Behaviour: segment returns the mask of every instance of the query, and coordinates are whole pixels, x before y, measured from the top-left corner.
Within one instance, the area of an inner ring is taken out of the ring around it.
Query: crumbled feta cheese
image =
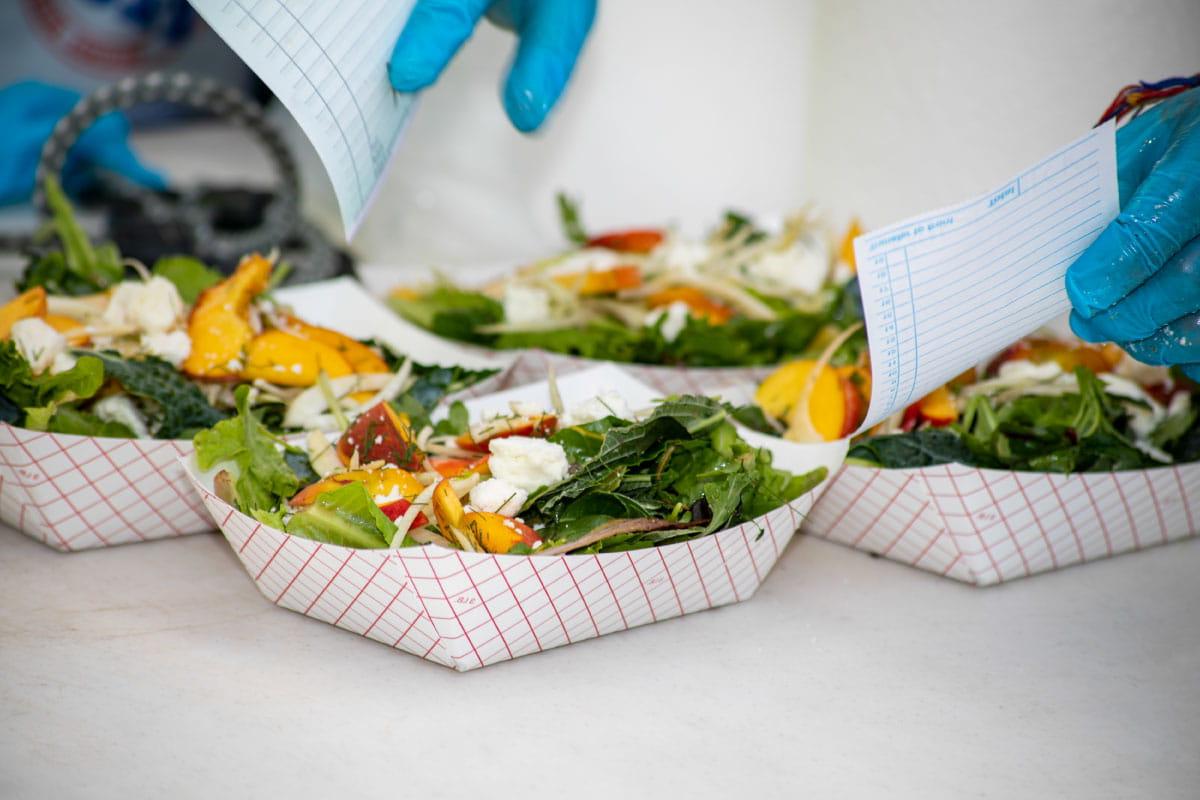
[[[512,413],[519,416],[532,417],[539,417],[544,416],[546,412],[543,406],[539,404],[522,401],[510,401],[509,405]]]
[[[177,369],[190,354],[191,343],[188,335],[184,330],[170,332],[148,333],[141,336],[141,346],[150,355],[156,356],[170,363]]]
[[[687,304],[681,301],[676,301],[666,306],[655,309],[649,312],[646,317],[644,323],[646,327],[652,327],[657,324],[659,320],[663,319],[661,332],[667,341],[674,341],[685,327],[690,313],[690,309]]]
[[[563,419],[562,424],[568,426],[582,425],[611,415],[623,419],[628,419],[631,413],[628,405],[622,396],[612,391],[605,391],[595,397],[568,410]]]
[[[707,243],[700,241],[691,241],[673,236],[660,244],[652,252],[651,257],[657,262],[661,262],[666,268],[677,271],[686,275],[693,275],[697,274],[699,266],[712,258],[712,249]]]
[[[569,466],[564,449],[559,444],[536,438],[512,436],[492,440],[489,444],[490,457],[488,462],[489,468],[493,476],[527,492],[531,493],[539,488],[558,482],[566,476]]]
[[[65,337],[41,318],[31,317],[19,320],[12,325],[10,335],[19,352],[28,363],[33,374],[39,375],[55,365],[60,356],[64,356],[67,345]]]
[[[528,492],[499,478],[491,478],[480,483],[473,488],[470,493],[470,505],[477,510],[501,514],[507,517],[511,517],[518,513],[528,498]]]
[[[115,326],[131,325],[146,333],[163,333],[179,325],[183,322],[184,305],[175,285],[162,276],[154,276],[146,281],[126,281],[118,284],[112,293],[102,318],[105,322]]]
[[[768,251],[747,265],[747,273],[767,285],[806,294],[814,294],[820,291],[829,275],[831,260],[828,247],[820,238],[804,236],[787,248],[779,251]]]
[[[1043,382],[1051,380],[1064,373],[1058,363],[1051,361],[1039,364],[1023,359],[1006,361],[999,367],[997,376],[1006,382],[1015,383],[1027,381],[1032,382]]]
[[[505,289],[502,303],[506,322],[513,324],[522,324],[548,321],[551,315],[549,293],[541,288],[525,286],[518,284],[509,284]]]
[[[138,438],[150,438],[150,433],[142,415],[131,399],[125,395],[110,395],[96,402],[93,407],[94,412],[102,421],[119,423],[127,426]]]

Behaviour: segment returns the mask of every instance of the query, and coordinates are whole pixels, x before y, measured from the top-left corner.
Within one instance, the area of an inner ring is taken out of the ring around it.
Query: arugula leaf
[[[753,243],[761,240],[766,237],[766,233],[757,227],[749,216],[733,210],[727,210],[724,214],[723,223],[718,235],[722,239],[727,241],[733,238],[744,230],[750,230],[745,242]]]
[[[154,434],[157,439],[185,438],[224,419],[226,415],[212,406],[197,386],[188,380],[168,362],[155,357],[139,359],[124,359],[114,353],[106,351],[95,354],[102,360],[105,374],[118,382],[127,393],[153,403],[158,421]]]
[[[287,523],[286,532],[322,542],[354,548],[384,548],[389,547],[398,527],[382,513],[362,483],[350,483],[335,490],[321,494],[311,505],[294,515]]]
[[[176,255],[160,257],[152,266],[152,273],[166,278],[174,284],[185,304],[194,304],[202,291],[220,282],[224,278],[221,273],[209,267],[199,260],[189,256]]]
[[[661,519],[680,524],[672,527],[617,533],[580,552],[604,552],[653,546],[713,532],[761,514],[798,497],[825,478],[824,468],[799,476],[774,468],[769,451],[753,448],[738,436],[726,407],[711,398],[684,396],[669,398],[647,419],[632,423],[612,417],[557,432],[550,438],[563,446],[575,470],[566,479],[535,494],[525,503],[523,518],[536,525],[545,541],[559,543],[574,541],[598,527],[617,520]]]
[[[236,465],[238,474],[234,485],[238,508],[247,514],[255,510],[271,511],[280,506],[280,501],[294,495],[299,488],[300,482],[281,451],[282,441],[270,433],[249,408],[249,386],[239,386],[235,392],[237,416],[217,422],[212,428],[198,432],[194,438],[197,460],[201,468],[207,470],[220,463],[230,462]]]
[[[56,178],[48,176],[44,185],[47,204],[51,213],[51,219],[47,229],[39,238],[49,233],[56,238],[59,248],[35,258],[28,264],[18,284],[18,290],[23,291],[36,286],[44,286],[49,293],[59,295],[82,295],[101,291],[123,279],[125,269],[121,256],[114,244],[107,243],[93,247],[86,233],[76,220],[72,207]]]
[[[586,245],[590,238],[582,225],[578,203],[570,198],[563,191],[556,194],[556,202],[564,235],[569,242],[582,247]]]

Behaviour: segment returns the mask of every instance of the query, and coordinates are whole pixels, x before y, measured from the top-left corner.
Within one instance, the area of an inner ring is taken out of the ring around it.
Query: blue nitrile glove
[[[418,0],[396,44],[388,68],[391,85],[400,92],[417,92],[434,82],[460,47],[471,35],[479,18],[485,14],[493,23],[515,31],[519,38],[519,45],[503,90],[504,107],[513,125],[522,132],[531,132],[539,127],[564,90],[595,16],[596,0]]]
[[[1067,271],[1066,287],[1074,309],[1070,321],[1076,334],[1089,341],[1114,341],[1140,360],[1155,364],[1181,365],[1189,377],[1200,380],[1200,257],[1200,89],[1192,89],[1149,109],[1117,132],[1118,177],[1122,207],[1120,214]]]
[[[75,106],[81,96],[75,91],[34,81],[10,84],[0,91],[0,204],[9,204],[28,200],[33,192],[35,172],[43,146],[57,122]],[[81,135],[70,151],[63,174],[63,182],[68,191],[80,188],[92,175],[95,168],[116,172],[133,181],[155,189],[166,188],[162,175],[142,165],[128,145],[129,123],[123,115],[113,113],[102,117]]]

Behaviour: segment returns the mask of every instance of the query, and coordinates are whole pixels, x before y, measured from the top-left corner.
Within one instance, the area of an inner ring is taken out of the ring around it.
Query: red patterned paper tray
[[[953,464],[919,469],[880,469],[848,465],[840,471],[804,523],[802,531],[976,585],[990,585],[1200,534],[1200,463],[1136,471],[1066,475],[988,470]]]
[[[273,603],[455,669],[463,671],[628,628],[748,599],[761,583],[825,486],[746,524],[694,541],[643,550],[595,555],[513,556],[463,552],[433,547],[393,550],[359,550],[314,542],[264,526],[218,499],[191,463],[187,466],[202,498],[259,590]],[[605,389],[618,389],[635,408],[659,394],[611,367],[601,367],[559,381],[567,405]],[[822,464],[834,470],[844,457],[845,446],[838,443],[780,454],[776,463],[795,472]],[[505,407],[509,399],[545,400],[545,382],[468,402],[473,413]],[[748,435],[755,445],[771,442]]]

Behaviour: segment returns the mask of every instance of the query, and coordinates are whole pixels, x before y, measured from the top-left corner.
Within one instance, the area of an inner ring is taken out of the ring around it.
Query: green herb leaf
[[[159,258],[152,267],[152,272],[169,280],[174,284],[184,302],[189,305],[195,303],[201,292],[220,282],[224,278],[221,273],[209,267],[199,260],[193,257],[177,255]]]
[[[560,221],[564,235],[568,241],[578,246],[585,246],[590,238],[582,225],[578,203],[570,198],[564,192],[559,192],[556,196],[556,202],[558,209]]]
[[[48,177],[44,185],[47,204],[51,213],[51,219],[46,232],[56,238],[59,249],[50,251],[31,261],[17,285],[20,292],[39,285],[45,287],[49,293],[63,295],[82,295],[101,291],[123,279],[125,270],[120,253],[113,244],[104,244],[93,247],[86,233],[76,220],[73,209],[56,178]]]
[[[210,429],[198,432],[194,438],[197,460],[201,468],[207,470],[218,464],[229,462],[235,465],[238,473],[235,485],[238,507],[246,514],[258,509],[269,511],[280,507],[281,501],[291,497],[299,488],[300,482],[283,455],[281,441],[267,430],[249,408],[249,386],[240,386],[235,393],[237,416],[219,422]]]

